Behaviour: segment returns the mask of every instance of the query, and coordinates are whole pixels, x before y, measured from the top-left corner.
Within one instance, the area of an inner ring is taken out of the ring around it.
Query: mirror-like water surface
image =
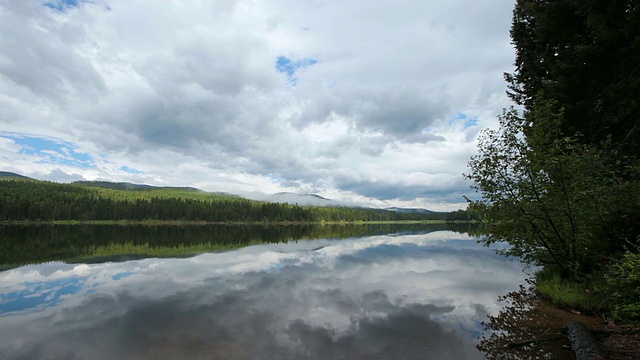
[[[523,278],[520,263],[495,255],[492,250],[479,246],[471,235],[449,231],[413,230],[383,235],[266,243],[225,252],[207,253],[187,258],[148,258],[128,261],[77,263],[54,262],[18,267],[0,272],[0,354],[9,359],[302,359],[478,359],[483,357],[475,348],[486,315],[499,313],[497,296],[516,288]]]

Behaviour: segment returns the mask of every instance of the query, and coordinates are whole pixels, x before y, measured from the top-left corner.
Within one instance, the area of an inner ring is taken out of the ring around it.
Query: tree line
[[[448,213],[419,213],[397,212],[378,209],[339,207],[321,207],[292,205],[284,203],[271,203],[255,201],[233,196],[224,196],[180,189],[174,191],[166,189],[139,191],[132,191],[98,188],[81,184],[62,184],[49,182],[17,179],[5,179],[0,181],[0,221],[89,221],[94,220],[117,221],[123,220],[134,221],[156,220],[163,221],[248,222],[340,222],[373,221],[436,220],[447,220]]]

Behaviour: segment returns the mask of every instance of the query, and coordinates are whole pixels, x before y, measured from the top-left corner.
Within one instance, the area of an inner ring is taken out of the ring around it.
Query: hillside
[[[0,171],[0,178],[14,178],[31,179],[25,176],[10,172]]]
[[[166,190],[186,191],[199,192],[203,192],[205,191],[196,188],[190,187],[161,187],[144,184],[136,184],[125,182],[94,181],[76,181],[71,184],[90,187],[94,187],[117,190],[134,191],[143,191]]]
[[[208,193],[192,188],[157,187],[122,183],[96,182],[81,182],[69,184],[63,184],[37,180],[25,181],[21,178],[5,177],[0,182],[0,220],[5,222],[62,221],[173,221],[218,223],[227,222],[245,223],[268,222],[346,222],[369,221],[403,221],[446,220],[446,213],[423,213],[390,211],[379,209],[290,205],[286,203],[272,203],[245,199],[237,196]]]

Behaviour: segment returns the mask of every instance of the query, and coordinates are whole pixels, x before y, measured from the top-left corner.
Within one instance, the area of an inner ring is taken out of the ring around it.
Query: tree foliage
[[[466,176],[474,182],[474,188],[481,193],[482,199],[474,203],[473,207],[482,211],[488,223],[488,234],[484,241],[488,244],[505,240],[512,246],[502,252],[508,255],[514,255],[538,265],[553,265],[568,277],[587,272],[598,262],[612,252],[620,249],[620,234],[607,233],[607,223],[639,203],[637,182],[623,181],[600,149],[581,143],[574,137],[563,137],[561,129],[563,112],[556,113],[554,103],[547,106],[540,106],[521,117],[515,109],[505,110],[500,119],[500,128],[496,130],[485,130],[479,139],[479,154],[473,157],[469,163],[471,172]]]
[[[640,321],[640,302],[637,300],[640,299],[640,254],[630,252],[626,252],[619,261],[613,264],[607,275],[607,280],[609,281],[611,292],[613,313],[614,317],[619,318]]]
[[[640,9],[636,0],[555,0],[518,0],[514,10],[511,36],[516,49],[515,73],[506,75],[512,99],[524,108],[522,114],[512,108],[501,115],[499,130],[486,130],[479,138],[479,154],[471,159],[468,177],[483,197],[472,206],[482,212],[489,225],[485,244],[506,240],[512,247],[504,252],[540,265],[550,265],[560,270],[561,274],[574,278],[593,271],[604,260],[617,257],[624,251],[625,245],[637,242],[640,235],[640,168],[638,164],[640,108]]]
[[[598,145],[605,139],[609,138],[619,151],[627,155],[636,155],[640,149],[638,120],[640,115],[640,4],[635,0],[518,0],[515,7],[511,31],[512,40],[516,50],[515,73],[506,75],[511,90],[510,94],[516,103],[532,109],[540,98],[555,101],[556,110],[565,109],[560,128],[563,135],[570,136],[581,134],[580,142]]]

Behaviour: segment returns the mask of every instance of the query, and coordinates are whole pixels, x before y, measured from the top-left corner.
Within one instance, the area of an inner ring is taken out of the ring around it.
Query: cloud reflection
[[[296,243],[263,245],[220,254],[208,254],[188,259],[148,259],[128,262],[91,265],[83,288],[40,312],[0,315],[0,352],[12,359],[134,358],[296,359],[394,359],[398,358],[471,359],[482,357],[474,348],[476,334],[485,315],[497,312],[496,296],[516,287],[522,277],[520,264],[497,256],[463,235],[443,232],[422,235],[384,236],[342,240],[301,241]],[[0,273],[0,291],[21,286],[19,273],[38,271],[34,266]],[[72,265],[58,264],[61,270]]]

